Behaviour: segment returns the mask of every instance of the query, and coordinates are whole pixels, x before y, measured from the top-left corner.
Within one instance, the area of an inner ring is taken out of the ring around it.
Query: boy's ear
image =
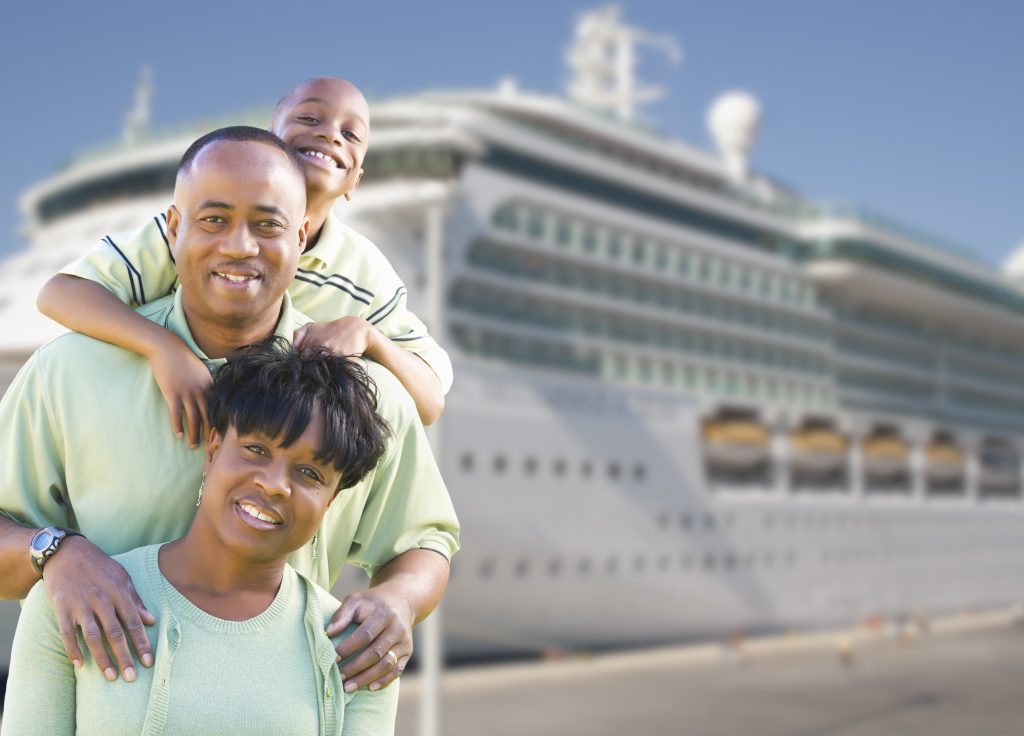
[[[181,217],[180,213],[174,204],[171,204],[167,211],[167,223],[166,227],[169,243],[172,249],[175,247],[181,221]]]
[[[364,175],[365,171],[361,168],[357,179],[355,183],[350,190],[343,195],[346,201],[351,201],[353,194]]]

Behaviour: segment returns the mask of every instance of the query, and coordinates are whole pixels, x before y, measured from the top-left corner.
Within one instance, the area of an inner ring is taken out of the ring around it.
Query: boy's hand
[[[375,327],[361,317],[347,316],[330,322],[322,323],[309,323],[296,330],[293,340],[296,349],[304,344],[323,346],[337,356],[360,356],[371,352],[375,338],[380,334]]]
[[[176,338],[149,355],[151,368],[158,386],[166,401],[171,415],[172,429],[178,437],[183,437],[187,428],[188,441],[191,448],[198,447],[203,436],[204,429],[210,426],[207,414],[207,394],[213,380],[208,368],[181,340]]]

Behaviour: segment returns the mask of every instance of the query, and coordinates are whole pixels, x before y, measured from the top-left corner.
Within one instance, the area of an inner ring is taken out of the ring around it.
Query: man
[[[168,410],[144,357],[76,333],[47,344],[29,359],[0,404],[0,558],[0,598],[21,598],[41,576],[54,606],[69,657],[80,660],[77,629],[108,679],[135,679],[129,640],[144,665],[153,663],[143,625],[152,621],[126,574],[108,555],[181,536],[190,522],[202,473],[202,448],[190,449],[170,433]],[[289,339],[309,319],[292,308],[286,289],[293,279],[309,228],[301,163],[275,135],[256,128],[226,128],[199,139],[182,158],[167,228],[181,284],[176,293],[140,308],[140,314],[177,334],[213,371],[236,348],[277,334]],[[380,395],[379,411],[394,432],[385,457],[368,477],[335,502],[314,545],[293,555],[292,565],[321,585],[330,586],[344,561],[364,567],[371,575],[371,588],[346,598],[327,633],[356,620],[362,624],[352,638],[367,646],[345,666],[346,690],[387,685],[401,672],[411,654],[411,627],[433,609],[447,584],[448,558],[457,548],[458,524],[409,395],[386,369],[367,363]],[[353,654],[343,645],[339,657]]]

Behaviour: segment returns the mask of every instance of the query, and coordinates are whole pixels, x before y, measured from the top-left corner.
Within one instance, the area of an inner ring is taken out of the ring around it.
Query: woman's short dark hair
[[[299,439],[317,415],[323,418],[323,433],[316,459],[332,466],[342,477],[338,490],[354,485],[376,466],[384,452],[391,428],[377,412],[377,388],[360,363],[343,357],[336,357],[323,347],[304,347],[297,349],[280,336],[269,341],[244,347],[232,353],[216,374],[209,398],[209,415],[212,426],[223,436],[230,427],[243,434],[258,432],[274,439],[286,448]]]

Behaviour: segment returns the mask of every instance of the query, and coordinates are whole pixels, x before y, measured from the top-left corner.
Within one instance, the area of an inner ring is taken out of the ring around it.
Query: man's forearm
[[[23,599],[31,588],[39,579],[39,575],[32,563],[28,551],[30,541],[37,530],[17,524],[5,516],[0,515],[0,599],[8,600]]]
[[[449,561],[442,555],[431,550],[413,549],[400,555],[378,570],[371,580],[370,587],[386,586],[400,593],[408,602],[415,615],[415,623],[419,623],[431,613],[440,601],[446,589],[450,571]]]

